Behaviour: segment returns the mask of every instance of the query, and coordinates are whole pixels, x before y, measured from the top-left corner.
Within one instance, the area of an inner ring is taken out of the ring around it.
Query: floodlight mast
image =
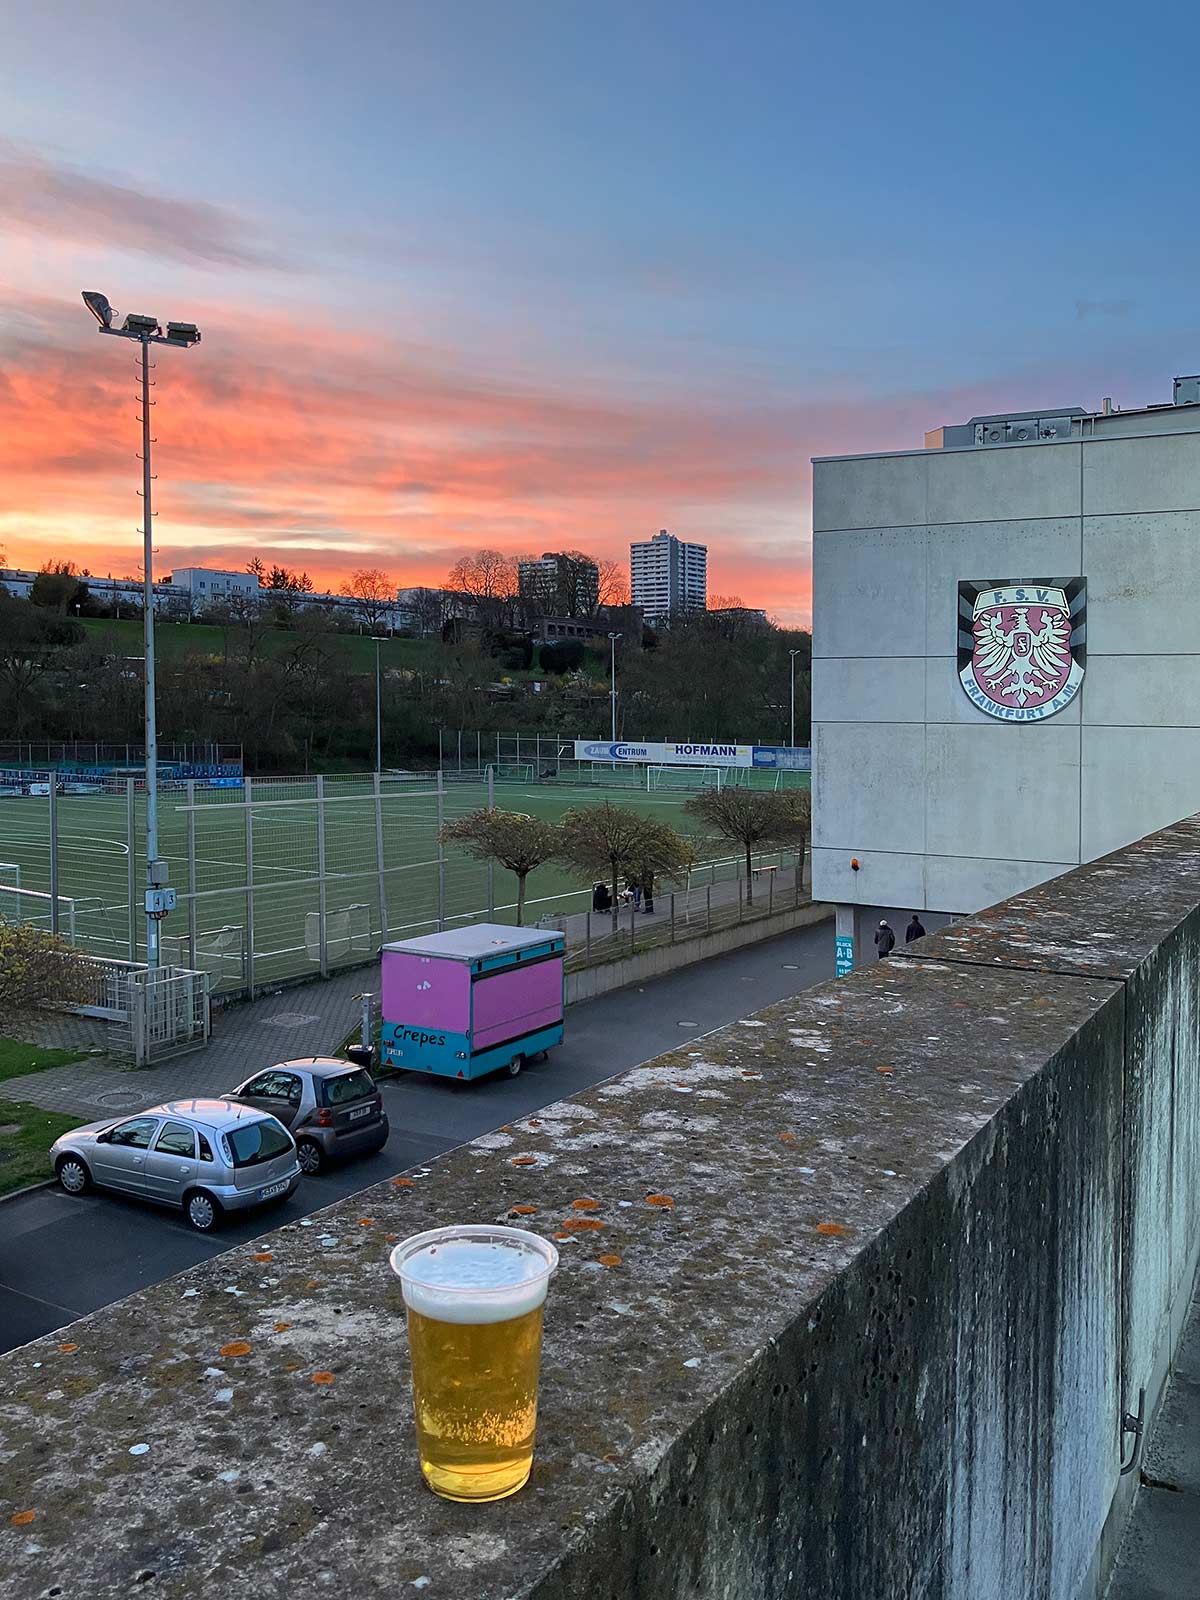
[[[160,923],[166,913],[168,870],[158,851],[158,796],[152,519],[149,347],[151,343],[186,348],[201,341],[200,330],[190,323],[168,323],[166,336],[155,318],[139,314],[129,314],[121,327],[113,326],[118,316],[105,295],[95,291],[83,291],[82,300],[96,318],[101,333],[137,340],[141,347],[141,371],[143,494],[144,504],[143,537],[145,690],[144,703],[147,816],[146,863],[146,961],[151,969],[160,965]]]

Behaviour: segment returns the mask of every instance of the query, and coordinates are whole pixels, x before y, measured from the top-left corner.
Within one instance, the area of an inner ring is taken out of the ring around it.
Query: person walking
[[[635,912],[641,909],[642,893],[642,886],[639,880],[627,880],[627,886],[632,896],[633,904]]]
[[[645,914],[654,914],[653,883],[653,875],[647,872],[644,876],[644,881],[642,885],[644,903],[643,908]]]
[[[606,884],[598,882],[594,885],[592,897],[592,908],[594,912],[604,912],[611,909],[611,895]]]
[[[895,934],[885,918],[880,923],[874,937],[878,960],[889,956],[896,944]]]
[[[919,918],[918,914],[914,911],[910,922],[907,926],[905,936],[906,945],[911,943],[925,935],[926,930]]]

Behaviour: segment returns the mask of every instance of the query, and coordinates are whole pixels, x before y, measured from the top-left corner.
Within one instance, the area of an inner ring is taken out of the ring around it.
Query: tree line
[[[495,863],[514,874],[517,883],[516,922],[523,924],[527,878],[540,867],[555,862],[608,886],[612,924],[616,931],[621,880],[638,885],[651,910],[656,880],[680,880],[697,859],[697,840],[656,819],[607,800],[598,804],[570,807],[557,822],[494,807],[478,809],[444,825],[440,842],[460,847],[476,859]],[[710,837],[735,845],[744,855],[747,904],[753,904],[752,854],[763,847],[782,846],[798,850],[798,872],[802,878],[805,845],[810,831],[810,795],[808,790],[764,791],[740,785],[703,791],[687,800],[684,809]]]
[[[271,613],[226,614],[214,638],[179,626],[170,651],[160,648],[157,672],[160,737],[165,741],[241,743],[250,771],[316,771],[369,766],[374,761],[375,687],[373,662],[355,663],[334,621],[318,609],[300,609],[282,631]],[[608,640],[597,647],[567,640],[537,652],[528,638],[483,630],[471,637],[424,641],[411,647],[411,665],[385,665],[381,696],[384,764],[397,767],[435,764],[441,728],[588,738],[607,736],[610,723]],[[685,616],[657,634],[645,634],[634,612],[617,645],[618,733],[624,738],[699,739],[781,744],[788,742],[792,669],[796,676],[796,743],[809,743],[810,638],[806,633],[773,629],[741,633],[737,619],[706,612]],[[70,610],[33,603],[0,592],[0,727],[14,739],[141,742],[143,669],[142,657],[85,629]],[[511,672],[541,669],[540,693],[527,678],[499,682]]]

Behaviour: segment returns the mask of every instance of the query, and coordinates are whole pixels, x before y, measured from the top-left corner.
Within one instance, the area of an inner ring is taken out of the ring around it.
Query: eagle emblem
[[[1038,721],[1063,709],[1077,694],[1084,675],[1085,580],[1063,580],[960,585],[959,677],[967,696],[986,714],[1005,720]]]

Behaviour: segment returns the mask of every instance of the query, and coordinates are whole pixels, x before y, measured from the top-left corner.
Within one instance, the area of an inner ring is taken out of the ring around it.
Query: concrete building
[[[1200,659],[1195,620],[1200,613],[1200,379],[1177,379],[1173,403],[1134,410],[1044,408],[937,429],[919,451],[814,460],[813,896],[847,907],[898,906],[969,914],[1200,809]],[[1058,627],[1052,700],[1043,696],[1031,644]],[[850,938],[857,920],[849,908],[840,914],[839,936]],[[988,657],[984,630],[990,629],[999,655]]]
[[[567,553],[546,552],[538,559],[520,561],[518,565],[519,586],[522,598],[535,602],[544,611],[558,616],[575,617],[590,617],[597,608],[599,596],[599,571],[596,562]]]
[[[78,573],[78,580],[86,586],[91,600],[119,611],[120,606],[127,606],[131,615],[135,609],[140,612],[144,599],[144,589],[140,578],[116,578],[88,573]],[[189,594],[186,588],[177,585],[172,581],[157,581],[153,587],[155,613],[186,617],[189,609]],[[0,569],[0,585],[16,598],[27,599],[38,575],[35,569]]]
[[[257,575],[242,571],[233,572],[213,569],[189,568],[172,571],[169,583],[188,592],[194,609],[202,609],[212,604],[233,600],[252,601],[258,598],[260,593],[260,581]]]
[[[648,541],[634,542],[630,545],[632,603],[642,608],[646,622],[652,626],[666,621],[674,611],[705,609],[707,598],[707,547],[701,544],[687,543],[662,530]]]

